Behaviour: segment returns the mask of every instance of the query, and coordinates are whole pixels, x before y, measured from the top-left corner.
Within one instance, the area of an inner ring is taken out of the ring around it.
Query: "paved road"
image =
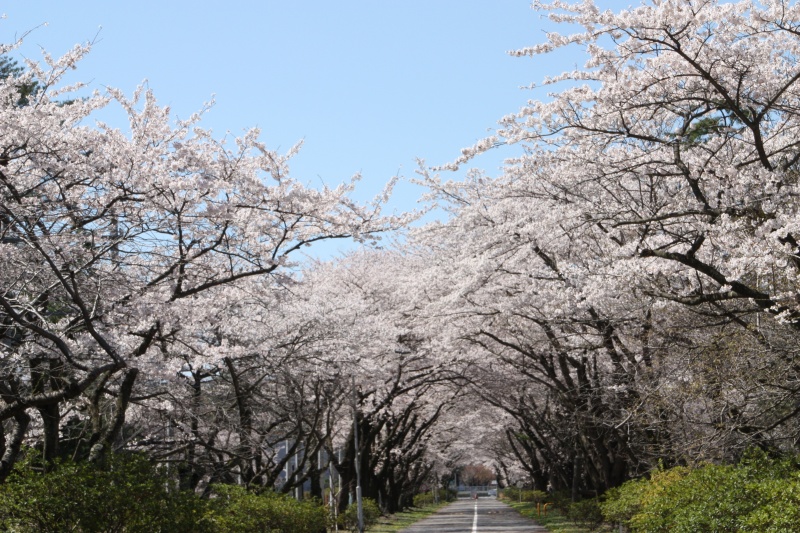
[[[521,517],[518,513],[502,502],[492,497],[475,500],[459,500],[443,508],[436,513],[408,528],[404,529],[400,533],[546,533],[546,529],[533,523],[531,520]]]

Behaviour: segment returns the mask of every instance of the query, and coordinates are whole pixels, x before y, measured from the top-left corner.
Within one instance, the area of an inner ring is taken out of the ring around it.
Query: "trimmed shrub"
[[[365,530],[375,524],[381,515],[380,509],[376,502],[369,498],[362,498],[362,505]],[[344,513],[339,516],[339,524],[340,528],[350,531],[358,531],[358,522],[357,505],[355,502],[348,506]]]
[[[649,508],[645,512],[644,505],[660,501],[664,493],[674,484],[678,482],[688,474],[689,470],[683,467],[678,467],[668,470],[657,470],[652,473],[650,479],[640,479],[628,481],[620,487],[609,490],[605,495],[604,502],[599,505],[606,520],[614,522],[620,522],[632,528],[635,516],[637,521],[642,519],[640,515],[646,512],[650,517],[653,513],[657,513],[658,505]]]
[[[171,484],[144,457],[137,455],[111,455],[102,467],[90,463],[66,461],[55,463],[46,473],[30,458],[39,455],[31,452],[0,487],[0,531],[12,531],[16,533],[60,533],[66,531],[82,533],[319,533],[325,530],[328,517],[325,509],[319,502],[311,500],[299,502],[290,497],[269,491],[257,495],[238,486],[214,485],[212,499],[204,500],[189,491],[168,490]]]
[[[315,500],[298,501],[289,496],[269,491],[258,494],[248,491],[242,487],[231,485],[215,485],[213,488],[214,496],[209,503],[209,511],[206,516],[206,521],[212,525],[213,532],[226,533],[248,533],[252,532],[265,533],[318,533],[325,530],[327,519],[326,509]]]
[[[135,455],[111,455],[101,468],[93,464],[65,461],[54,464],[46,474],[31,460],[36,454],[30,453],[15,469],[4,484],[0,485],[0,529],[18,532],[123,532],[140,533],[175,532],[207,532],[203,523],[204,502],[191,493],[168,492],[166,481],[143,456]]]
[[[681,468],[654,471],[649,480],[632,481],[608,493],[606,501],[600,505],[606,520],[623,523],[635,532],[658,533],[662,532],[687,533],[699,531],[786,533],[796,532],[800,519],[800,471],[796,460],[771,460],[762,452],[751,452],[737,465],[706,465],[695,469]]]
[[[416,507],[420,507],[432,505],[435,503],[434,492],[430,490],[429,492],[419,493],[413,497],[413,505]],[[438,501],[441,502],[451,501],[455,499],[455,494],[453,491],[449,491],[445,489],[439,489]]]
[[[521,489],[511,486],[506,488],[502,489],[502,497],[514,501],[518,501],[538,503],[544,502],[549,499],[549,495],[544,491],[525,489]]]
[[[568,519],[592,531],[593,531],[603,524],[604,518],[597,499],[588,499],[571,503],[568,508],[566,515]]]
[[[426,492],[417,494],[413,498],[413,505],[416,507],[421,507],[431,505],[434,503],[434,492]]]

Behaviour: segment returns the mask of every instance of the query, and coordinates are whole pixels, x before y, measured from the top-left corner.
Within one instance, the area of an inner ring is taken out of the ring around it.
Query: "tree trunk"
[[[42,457],[46,464],[50,463],[57,457],[59,445],[60,411],[58,401],[37,408],[43,422],[43,444]],[[54,370],[53,365],[59,363],[46,357],[31,358],[31,387],[34,395],[40,395],[46,392],[48,383],[52,389],[57,384],[53,374]]]
[[[13,418],[16,425],[7,444],[4,449],[2,459],[0,459],[0,483],[3,483],[11,472],[19,454],[27,428],[32,418],[25,412],[17,413]]]
[[[136,378],[138,374],[138,369],[134,368],[129,368],[125,372],[120,386],[115,404],[114,416],[108,423],[99,440],[90,448],[89,459],[90,462],[101,462],[107,455],[114,442],[120,434],[124,425],[125,417]]]

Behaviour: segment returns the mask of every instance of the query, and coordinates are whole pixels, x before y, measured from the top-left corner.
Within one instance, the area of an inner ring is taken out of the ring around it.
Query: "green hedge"
[[[365,530],[375,524],[382,514],[377,503],[373,500],[369,498],[362,498],[362,506]],[[358,521],[357,504],[353,503],[347,507],[344,513],[339,516],[339,528],[348,531],[358,531]]]
[[[44,475],[32,459],[36,454],[31,453],[29,458],[18,464],[4,484],[0,485],[0,529],[18,532],[127,532],[156,533],[161,531],[180,532],[204,532],[205,503],[192,494],[180,492],[167,492],[165,479],[159,475],[146,459],[138,455],[112,456],[102,468],[88,463],[64,462],[53,465],[52,470]]]
[[[693,469],[683,467],[654,471],[649,478],[631,481],[607,493],[601,507],[605,520],[624,523],[632,532],[655,533],[665,532],[680,533],[692,533],[700,531],[783,533],[797,533],[800,522],[800,471],[797,459],[772,460],[759,452],[751,452],[737,465],[707,465]]]
[[[46,472],[33,460],[38,454],[30,453],[0,487],[0,531],[13,531],[17,533],[60,533],[66,531],[81,533],[274,533],[320,533],[327,527],[327,510],[317,501],[297,501],[288,496],[268,491],[257,494],[237,486],[215,485],[210,499],[202,499],[192,492],[173,490],[174,485],[143,457],[136,455],[112,455],[102,467],[87,463],[66,461],[54,464]]]
[[[433,490],[428,492],[420,493],[413,497],[413,505],[416,507],[422,507],[434,504],[435,500]],[[455,501],[457,492],[445,489],[439,489],[438,500],[440,502]]]
[[[327,519],[326,509],[315,500],[298,501],[288,496],[269,491],[259,494],[250,492],[239,486],[225,485],[217,485],[213,487],[215,497],[209,500],[205,520],[214,533],[265,532],[317,533],[325,531]]]
[[[549,500],[549,495],[543,491],[526,489],[522,489],[512,486],[510,486],[503,489],[501,494],[503,498],[515,501],[541,503]]]

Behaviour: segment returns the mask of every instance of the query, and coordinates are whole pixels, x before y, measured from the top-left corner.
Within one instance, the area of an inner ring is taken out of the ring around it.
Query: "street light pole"
[[[353,418],[354,438],[354,442],[355,450],[354,454],[356,477],[356,500],[357,506],[358,528],[359,533],[364,533],[364,525],[363,508],[361,488],[360,465],[360,458],[358,438],[358,424],[356,398],[356,393],[354,377],[351,375],[352,389]]]

